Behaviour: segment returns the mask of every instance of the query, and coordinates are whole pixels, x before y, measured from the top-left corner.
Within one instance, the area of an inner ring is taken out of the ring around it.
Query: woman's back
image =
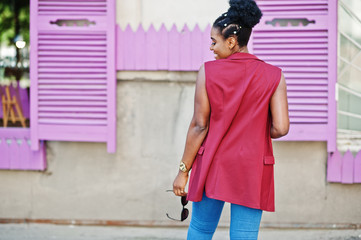
[[[202,158],[202,170],[196,174],[197,166],[194,166],[192,175],[202,175],[195,182],[191,175],[189,200],[198,199],[205,185],[207,196],[213,198],[250,207],[273,211],[274,207],[273,198],[264,199],[263,195],[273,194],[273,180],[269,179],[265,181],[265,175],[273,175],[273,164],[266,166],[264,160],[273,160],[272,147],[269,134],[270,130],[269,102],[281,78],[281,70],[260,60],[253,55],[246,53],[235,53],[226,59],[222,59],[205,63],[206,87],[211,109],[209,129],[208,135],[204,145],[204,152]]]

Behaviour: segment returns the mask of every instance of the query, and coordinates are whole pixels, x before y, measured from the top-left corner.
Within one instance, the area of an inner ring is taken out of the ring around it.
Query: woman
[[[185,148],[181,163],[179,172],[173,183],[173,191],[178,197],[187,195],[187,199],[193,201],[192,216],[188,232],[188,239],[211,239],[216,228],[225,202],[231,203],[231,214],[230,235],[231,239],[257,239],[262,211],[274,211],[273,166],[274,162],[271,138],[278,138],[287,134],[289,129],[288,105],[285,80],[280,68],[267,64],[255,56],[248,53],[247,44],[254,26],[258,23],[262,15],[261,11],[253,0],[230,0],[230,7],[227,13],[223,14],[214,22],[211,32],[212,43],[210,49],[214,53],[216,60],[207,62],[200,68],[196,83],[194,114],[188,131]],[[189,171],[192,167],[188,195],[185,191]]]

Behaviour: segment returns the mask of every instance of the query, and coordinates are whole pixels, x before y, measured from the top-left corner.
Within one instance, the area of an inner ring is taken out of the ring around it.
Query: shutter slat
[[[51,7],[57,10],[57,9],[62,8],[70,7],[75,8],[73,7],[89,8],[105,8],[106,6],[107,5],[103,2],[88,2],[90,1],[85,2],[81,2],[77,1],[71,2],[60,1],[54,2],[46,1],[42,1],[39,3],[39,7],[47,8],[45,7]]]
[[[60,40],[67,41],[72,41],[76,42],[89,40],[93,41],[97,41],[106,42],[106,39],[104,35],[102,34],[89,34],[73,35],[61,34],[63,35],[49,34],[48,34],[39,35],[38,41],[41,42],[39,43],[46,41],[46,42],[57,41],[62,41]]]
[[[327,38],[303,38],[305,39],[299,38],[256,38],[252,41],[256,44],[291,44],[289,43],[296,44],[311,44],[320,43],[327,44]]]
[[[95,89],[106,89],[106,86],[99,85],[89,85],[83,84],[85,85],[39,85],[39,89],[64,89],[73,90],[80,89],[78,90]]]
[[[100,73],[87,74],[83,73],[74,75],[74,74],[63,73],[60,75],[43,73],[41,74],[39,74],[39,79],[60,79],[79,78],[77,79],[82,78],[84,79],[89,78],[96,78],[101,79],[99,78],[106,79],[106,74]]]
[[[68,11],[65,10],[61,11],[55,11],[44,9],[43,8],[42,15],[52,15],[56,14],[61,15],[68,15],[66,16],[72,15],[76,16],[85,15],[96,15],[100,16],[101,15],[105,15],[106,12],[104,11],[83,11],[79,10],[75,11],[70,10]]]
[[[40,0],[39,3],[39,4],[43,3],[47,3],[52,2],[56,3],[71,2],[85,3],[92,2],[110,2],[107,0]]]
[[[291,11],[296,12],[300,12],[313,11],[322,12],[322,11],[326,6],[327,8],[327,4],[321,5],[305,5],[301,4],[297,5],[298,4],[290,5],[285,4],[281,5],[261,5],[260,8],[262,8],[263,11],[268,12],[275,12],[285,11],[289,12]]]
[[[327,118],[308,118],[310,117],[301,118],[295,117],[290,120],[291,124],[294,123],[327,123]]]
[[[321,98],[319,97],[326,98],[327,98],[328,94],[326,90],[326,92],[311,92],[303,91],[305,92],[295,91],[288,91],[287,94],[288,97],[291,98],[297,97],[298,98],[305,97],[309,98],[312,97],[316,97]]]
[[[255,33],[254,38],[255,40],[263,38],[270,39],[268,38],[274,39],[272,38],[287,39],[298,39],[316,38],[327,39],[328,35],[327,31],[306,30],[303,31],[301,30],[298,31],[290,29],[291,30],[281,30],[277,31],[276,36],[274,30],[270,31],[271,30],[257,31],[257,36]]]
[[[81,0],[73,1],[66,0],[64,1],[56,1],[42,0],[38,0],[37,8],[39,15],[52,15],[50,14],[59,15],[90,15],[88,16],[97,15],[107,15],[107,5],[109,1],[91,1],[93,0],[87,1],[79,1]]]
[[[39,38],[39,46],[44,46],[42,47],[49,46],[79,46],[101,46],[105,48],[106,46],[106,39],[96,40],[83,39],[75,40],[77,39],[68,40],[64,39],[58,40],[51,39],[47,40],[40,40]]]
[[[292,78],[288,77],[287,80],[287,85],[293,85],[291,84],[298,85],[305,85],[309,86],[316,85],[320,85],[328,86],[328,84],[327,79],[322,80],[318,79],[308,79]]]
[[[289,115],[293,117],[302,117],[306,116],[313,117],[320,117],[327,118],[328,114],[327,115],[327,111],[322,111],[318,112],[312,111],[289,111]]]
[[[290,0],[257,0],[257,4],[260,6],[269,4],[276,5],[285,5],[290,4]],[[292,3],[295,4],[305,4],[309,5],[318,4],[327,4],[328,0],[292,0]]]
[[[293,15],[297,14],[310,15],[324,15],[328,14],[328,0],[322,1],[294,1],[264,0],[257,0],[257,3],[264,15]]]
[[[106,66],[103,65],[102,68],[54,68],[50,67],[44,68],[39,68],[39,74],[44,75],[49,74],[60,74],[64,73],[71,74],[93,73],[98,74],[105,74],[106,72]],[[53,75],[55,76],[57,75]]]
[[[71,68],[82,68],[89,67],[100,68],[98,67],[104,68],[104,63],[100,63],[80,62],[43,62],[45,63],[40,63],[38,64],[39,68],[66,68],[70,67]]]
[[[102,107],[106,106],[106,101],[63,101],[47,101],[39,100],[38,104],[40,105],[38,106],[104,106]]]
[[[314,72],[323,73],[327,72],[328,68],[329,67],[317,67],[309,66],[305,65],[307,66],[290,66],[284,67],[285,71],[283,72],[295,72],[300,73],[304,72],[311,73],[313,74]]]
[[[107,121],[105,120],[101,120],[83,119],[70,119],[66,118],[62,119],[44,118],[39,118],[39,123],[44,124],[60,124],[79,125],[100,125],[102,126],[107,124]]]
[[[265,61],[273,65],[275,65],[281,67],[281,68],[286,67],[306,67],[304,66],[313,67],[328,67],[328,63],[325,61],[313,61],[315,62],[309,61],[288,61],[284,60],[286,61]]]
[[[300,15],[305,14],[305,11],[300,10],[298,11],[296,10],[292,11],[285,9],[275,9],[273,10],[263,11],[263,14],[279,16],[280,15],[284,15],[284,16],[288,15],[292,18],[295,15]],[[320,15],[326,13],[322,10],[320,10],[314,9],[316,10],[312,10],[308,11],[310,15],[311,14]]]
[[[291,104],[302,104],[300,105],[307,104],[313,104],[311,105],[323,104],[327,105],[328,102],[327,99],[321,98],[309,98],[293,97],[289,97],[288,102]]]
[[[258,53],[260,54],[257,54],[258,57],[268,62],[269,61],[270,62],[273,60],[292,61],[299,61],[297,60],[304,61],[314,62],[317,61],[326,61],[328,60],[328,56],[326,55],[308,55],[310,56],[304,55],[306,56],[300,55],[277,55]]]
[[[45,56],[38,60],[39,64],[50,63],[55,63],[53,62],[62,63],[79,62],[98,63],[103,63],[107,60],[106,59],[105,57],[91,57],[93,58],[85,57],[77,57],[71,56],[73,57],[59,56],[55,57],[49,56]]]
[[[93,101],[98,101],[98,100],[102,101],[106,101],[106,96],[85,96],[87,95],[79,96],[78,96],[73,95],[69,96],[53,95],[51,96],[41,95],[37,98],[40,100],[40,104],[43,104],[43,101],[48,100],[67,100],[75,102],[72,100]],[[77,103],[79,103],[78,101]]]
[[[327,109],[327,105],[315,105],[306,104],[302,105],[289,105],[289,110],[292,111],[323,111],[327,112],[328,108]]]
[[[60,51],[46,50],[48,51],[39,51],[38,54],[41,61],[41,57],[45,56],[45,57],[49,56],[54,57],[54,56],[65,57],[73,57],[71,56],[80,57],[106,57],[106,53],[104,52],[94,52],[96,51],[88,52],[84,52],[86,51],[81,52],[69,51],[68,50]]]
[[[39,114],[43,112],[83,112],[87,113],[98,112],[105,112],[105,110],[103,107],[95,106],[91,107],[85,106],[80,107],[70,106],[64,107],[60,106],[54,106],[50,107],[44,106],[40,106],[39,109]]]
[[[52,95],[56,95],[57,97],[63,95],[69,95],[70,93],[74,96],[81,95],[92,95],[97,96],[101,95],[102,96],[106,96],[106,88],[103,89],[105,90],[77,90],[73,91],[59,90],[40,90],[38,91],[40,96],[43,96],[50,95],[49,98]]]
[[[320,54],[327,55],[328,53],[327,48],[323,49],[322,48],[312,49],[313,50],[309,49],[306,48],[301,50],[304,50],[301,52],[295,49],[282,49],[284,48],[276,49],[277,48],[271,49],[265,49],[264,47],[260,47],[254,46],[254,50],[255,52],[258,50],[262,50],[262,54],[273,55],[271,54],[280,55],[286,55],[284,54],[291,55],[306,55],[311,56],[316,54]]]
[[[61,113],[55,112],[43,112],[38,114],[38,116],[44,118],[63,118],[61,117],[68,118],[86,118],[90,119],[95,118],[101,118],[106,119],[107,115],[106,113],[80,113],[62,112]]]
[[[306,78],[315,79],[327,79],[328,75],[327,73],[310,73],[306,71],[302,73],[295,73],[287,71],[287,68],[284,68],[284,73],[287,73],[286,78],[295,78],[300,79],[298,78],[303,78],[308,79]]]
[[[287,86],[287,90],[290,91],[305,91],[309,92],[313,91],[322,92],[326,92],[327,95],[328,87],[327,85],[321,85],[311,86],[307,84],[301,85],[288,84]]]
[[[53,45],[39,45],[38,49],[40,52],[43,51],[51,51],[53,52],[66,50],[67,51],[73,51],[81,53],[82,51],[95,52],[101,52],[105,53],[105,46],[94,46],[96,45],[90,46],[79,46],[75,45],[69,46]]]
[[[96,79],[61,79],[63,85],[64,84],[85,84],[89,85],[92,84],[96,84],[97,86],[102,85],[104,85],[104,89],[106,89],[106,81],[105,79],[100,80]],[[53,83],[59,84],[58,79],[42,79],[38,81],[41,85],[48,84],[55,84]]]
[[[263,48],[267,49],[271,48],[284,49],[295,49],[293,48],[302,49],[311,49],[309,50],[318,49],[327,49],[328,44],[323,42],[319,43],[320,42],[310,42],[308,43],[294,43],[290,44],[274,43],[260,43],[256,44],[257,49],[261,49]]]

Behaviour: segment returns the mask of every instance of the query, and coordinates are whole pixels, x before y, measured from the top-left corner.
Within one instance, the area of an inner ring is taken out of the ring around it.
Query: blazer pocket
[[[204,151],[205,148],[202,146],[201,146],[198,151],[198,155],[203,155]]]
[[[271,165],[275,164],[275,161],[274,156],[264,156],[264,157],[263,161],[264,159],[264,164],[267,165]]]

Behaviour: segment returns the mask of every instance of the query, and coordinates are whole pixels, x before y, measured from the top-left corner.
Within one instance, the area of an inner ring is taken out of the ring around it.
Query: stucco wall
[[[123,29],[128,23],[135,29],[141,23],[147,30],[151,23],[158,29],[163,23],[169,30],[174,23],[180,30],[186,23],[191,29],[197,24],[203,29],[206,25],[212,23],[220,15],[228,10],[228,0],[199,0],[195,1],[191,0],[151,0],[153,1],[145,0],[118,0],[116,5],[117,9],[117,22]]]
[[[101,143],[60,142],[48,142],[48,170],[44,172],[0,171],[0,219],[22,219],[109,220],[129,221],[136,224],[152,224],[159,225],[176,224],[165,217],[166,211],[174,217],[179,217],[182,208],[179,199],[164,191],[171,188],[183,150],[186,132],[193,110],[194,81],[196,73],[159,72],[155,73],[133,72],[118,73],[117,132],[117,154],[107,154],[106,145]],[[274,226],[301,224],[314,226],[318,224],[361,224],[361,211],[359,200],[361,184],[347,185],[326,183],[326,144],[322,142],[274,142],[276,161],[276,213],[264,213],[263,224]],[[226,205],[221,225],[227,224],[229,217],[228,207]]]

